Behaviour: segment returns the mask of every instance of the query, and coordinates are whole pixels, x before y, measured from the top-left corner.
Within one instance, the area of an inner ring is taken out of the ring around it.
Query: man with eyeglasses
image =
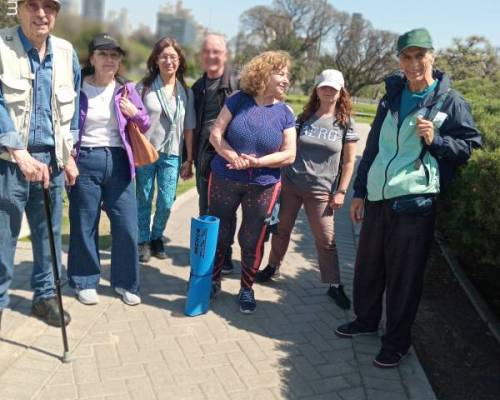
[[[208,214],[208,181],[210,173],[210,162],[215,152],[209,142],[210,130],[225,102],[226,98],[238,89],[238,80],[236,72],[227,66],[228,52],[224,37],[214,34],[209,34],[204,39],[201,50],[201,58],[202,68],[204,72],[203,76],[196,81],[192,88],[194,95],[197,124],[194,132],[193,153],[196,170],[196,182],[199,195],[199,209],[200,215]],[[225,257],[222,272],[224,274],[230,274],[233,270],[231,242]],[[236,221],[234,221],[233,238],[236,225]]]
[[[9,304],[8,290],[12,282],[15,251],[24,211],[30,227],[34,261],[31,282],[34,292],[32,308],[32,314],[50,325],[60,326],[60,316],[55,297],[47,226],[44,213],[43,188],[49,188],[52,202],[52,217],[59,268],[61,264],[61,240],[62,194],[65,181],[70,186],[74,184],[78,175],[78,170],[71,154],[74,138],[78,132],[78,115],[77,108],[80,83],[80,67],[77,55],[69,42],[51,35],[61,5],[59,0],[27,0],[18,2],[18,26],[0,30],[0,324],[2,312]],[[64,319],[67,325],[70,321],[70,315],[65,312]]]

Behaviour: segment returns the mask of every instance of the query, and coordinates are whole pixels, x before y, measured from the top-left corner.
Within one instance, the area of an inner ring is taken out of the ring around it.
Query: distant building
[[[119,35],[123,37],[128,37],[132,32],[132,25],[130,19],[128,15],[128,11],[126,8],[122,8],[119,12],[115,11],[109,11],[107,21],[109,25],[109,32],[115,34]]]
[[[83,5],[82,16],[86,19],[93,21],[102,22],[104,21],[104,16],[105,0],[83,0]]]
[[[190,11],[182,7],[182,1],[177,1],[177,5],[175,7],[168,5],[159,11],[157,15],[157,36],[162,37],[167,36],[175,38],[181,46],[197,47],[198,43],[199,33],[199,26],[194,19]]]
[[[80,5],[78,0],[60,0],[61,4],[61,12],[68,15],[79,15],[80,13]]]

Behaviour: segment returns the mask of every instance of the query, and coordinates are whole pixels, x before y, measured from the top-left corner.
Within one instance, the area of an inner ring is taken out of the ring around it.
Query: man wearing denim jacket
[[[47,226],[44,213],[43,188],[49,188],[52,206],[52,215],[58,265],[61,266],[61,240],[62,194],[65,178],[68,185],[73,185],[78,175],[78,170],[72,156],[73,138],[78,134],[78,113],[76,109],[80,84],[80,68],[77,56],[71,44],[66,41],[51,35],[61,5],[59,0],[27,0],[18,2],[19,26],[0,30],[0,323],[3,311],[9,304],[8,290],[12,281],[15,250],[21,226],[23,212],[25,212],[30,227],[34,261],[31,282],[34,292],[32,310],[33,315],[54,326],[60,325],[60,316],[55,297]],[[64,319],[67,325],[70,321],[70,315],[65,312]]]

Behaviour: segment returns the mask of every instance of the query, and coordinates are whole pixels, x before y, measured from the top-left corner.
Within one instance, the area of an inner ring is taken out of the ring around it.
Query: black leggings
[[[235,181],[212,174],[209,183],[209,210],[211,215],[220,218],[219,233],[213,273],[213,281],[220,281],[224,255],[232,240],[233,232],[232,223],[235,219],[236,211],[241,203],[243,216],[241,226],[238,234],[238,238],[241,249],[241,287],[251,288],[262,259],[266,229],[265,220],[270,213],[278,197],[281,185],[279,182],[275,184],[265,186],[255,185]]]

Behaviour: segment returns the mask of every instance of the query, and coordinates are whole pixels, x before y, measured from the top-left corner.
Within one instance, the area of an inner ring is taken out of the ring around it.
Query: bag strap
[[[450,91],[449,87],[446,92],[441,95],[435,105],[427,110],[424,116],[425,120],[433,121],[437,114],[439,113],[443,106],[445,101],[448,97]],[[416,161],[418,168],[420,165],[424,165],[424,170],[427,182],[429,185],[430,178],[430,174],[427,168],[424,164],[423,160],[426,154],[429,150],[423,138],[421,140],[422,144],[422,148],[420,153]]]
[[[129,92],[128,94],[128,89],[126,85],[126,84],[123,85],[122,98],[128,98]]]
[[[344,149],[346,141],[346,139],[350,121],[346,124],[345,125],[343,130],[341,156],[340,154],[338,171],[337,176],[338,177],[337,182],[336,189],[337,191],[340,185],[340,182],[342,175],[343,160],[344,154]]]
[[[243,102],[243,95],[240,95],[240,96],[236,104],[234,111],[235,112],[233,116],[233,118],[237,115],[240,110],[241,106]]]
[[[441,110],[449,94],[450,90],[450,88],[448,88],[446,92],[441,95],[435,105],[429,109],[427,111],[424,117],[424,119],[432,121]]]
[[[437,102],[434,106],[427,110],[423,118],[430,121],[434,121],[433,120],[443,107],[444,103],[447,98],[449,94],[450,89],[449,89],[444,93],[442,94]],[[423,147],[420,154],[418,158],[422,161],[425,154],[428,150],[427,146],[423,143]],[[422,141],[423,142],[423,138]]]
[[[233,95],[237,95],[240,93],[238,101],[236,103],[234,110],[234,114],[232,114],[232,116],[231,120],[233,120],[236,116],[240,110],[241,107],[244,99],[243,98],[243,92],[239,91]],[[227,132],[228,127],[226,127],[225,135]]]

